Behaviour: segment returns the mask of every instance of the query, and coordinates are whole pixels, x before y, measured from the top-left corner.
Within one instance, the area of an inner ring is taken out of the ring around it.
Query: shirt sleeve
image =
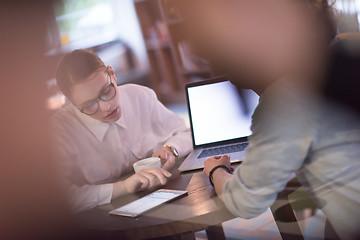
[[[179,153],[180,157],[186,156],[192,149],[192,142],[190,130],[186,125],[184,119],[168,109],[158,100],[156,95],[153,90],[146,88],[147,96],[147,100],[149,104],[151,111],[150,113],[152,125],[152,130],[156,136],[160,136],[159,143],[153,151],[157,150],[160,146],[164,144],[171,145],[175,147]]]
[[[78,212],[93,208],[99,205],[106,204],[110,203],[112,195],[113,189],[113,184],[88,185],[77,186],[76,184],[69,183],[67,188],[68,190],[69,201],[74,212]]]
[[[305,105],[293,101],[292,96],[285,101],[283,97],[281,101],[275,96],[263,96],[252,118],[252,134],[249,138],[249,145],[245,152],[245,159],[242,164],[236,170],[232,178],[226,182],[223,188],[223,197],[226,207],[234,214],[243,218],[250,218],[255,217],[266,211],[276,199],[277,193],[283,190],[290,177],[303,165],[312,142],[312,128],[313,124],[311,114],[304,110]]]
[[[64,189],[67,194],[67,201],[73,211],[78,212],[92,208],[102,204],[110,203],[113,189],[113,184],[98,184],[94,185],[87,183],[85,179],[82,175],[81,167],[79,164],[76,145],[73,139],[69,136],[65,130],[67,126],[74,126],[68,123],[70,118],[65,119],[64,116],[57,116],[52,118],[52,152],[57,163],[59,181],[61,182]]]

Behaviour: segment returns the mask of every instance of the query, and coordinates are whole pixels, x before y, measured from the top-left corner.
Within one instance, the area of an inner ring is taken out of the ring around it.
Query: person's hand
[[[215,167],[219,165],[224,165],[229,168],[232,173],[234,169],[231,166],[230,160],[230,156],[226,154],[227,155],[219,156],[215,156],[207,158],[204,163],[204,167],[203,171],[206,176],[209,177],[209,174],[211,170]]]
[[[163,164],[163,167],[161,168],[168,170],[172,168],[175,164],[175,157],[174,155],[168,147],[163,147],[165,146],[161,147],[161,148],[154,152],[152,156],[155,157],[160,157]]]
[[[146,189],[151,188],[160,184],[162,185],[166,184],[167,180],[166,178],[170,177],[173,175],[166,170],[161,168],[152,168],[150,169],[143,169],[136,173],[132,176],[126,179],[124,182],[127,193],[132,193],[137,191]]]

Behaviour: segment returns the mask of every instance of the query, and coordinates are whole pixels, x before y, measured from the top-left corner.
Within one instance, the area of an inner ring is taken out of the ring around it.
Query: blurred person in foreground
[[[100,58],[93,53],[85,50],[76,50],[64,56],[57,68],[56,78],[59,87],[72,104],[58,111],[52,119],[52,128],[55,138],[55,152],[59,159],[69,192],[70,203],[75,211],[82,211],[103,204],[107,204],[113,199],[123,195],[150,188],[160,184],[164,185],[171,174],[167,171],[174,166],[176,157],[186,155],[191,149],[191,137],[183,119],[163,106],[158,100],[154,92],[149,88],[133,84],[117,86],[115,73],[110,66],[106,66]],[[119,180],[120,176],[132,173],[132,166],[137,160],[151,156],[159,156],[164,161],[163,168],[144,169],[123,180]]]
[[[331,20],[327,15],[328,8],[327,1],[307,1],[271,0],[263,1],[245,0],[241,1],[225,0],[199,0],[195,1],[182,1],[183,16],[191,23],[184,28],[196,52],[206,58],[217,68],[230,75],[232,81],[240,88],[250,88],[260,95],[259,104],[252,117],[252,132],[242,165],[232,174],[228,155],[208,158],[205,162],[204,172],[214,184],[215,190],[230,211],[241,218],[252,218],[262,213],[275,202],[278,192],[283,190],[294,172],[299,180],[325,214],[335,232],[326,231],[326,238],[359,239],[360,211],[360,117],[348,108],[336,102],[326,101],[319,92],[326,80],[327,68],[328,49],[333,31]]]
[[[0,239],[27,239],[72,239],[69,228],[71,223],[70,212],[65,203],[65,198],[56,175],[55,163],[51,157],[50,151],[48,126],[49,114],[45,108],[47,76],[44,69],[53,67],[45,57],[47,49],[47,22],[50,18],[49,14],[52,10],[52,1],[44,0],[25,1],[15,0],[5,0],[0,2],[0,46],[1,52],[0,61],[1,69],[0,93],[1,97],[0,105],[3,112],[0,127],[1,156],[0,165],[0,187],[1,191],[0,206]]]

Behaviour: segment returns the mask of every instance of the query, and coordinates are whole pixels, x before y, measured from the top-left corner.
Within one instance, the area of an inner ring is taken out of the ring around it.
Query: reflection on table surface
[[[200,171],[196,171],[180,174],[180,171],[174,171],[173,176],[165,186],[158,187],[149,191],[145,191],[119,198],[106,205],[99,206],[93,209],[78,214],[76,218],[84,229],[91,232],[93,236],[97,234],[100,236],[129,238],[133,239],[152,238],[194,232],[206,229],[210,226],[215,226],[234,217],[225,207],[222,201],[217,197],[206,176]],[[180,190],[188,190],[188,195],[162,205],[145,213],[137,218],[110,215],[108,212],[143,196],[160,188]]]

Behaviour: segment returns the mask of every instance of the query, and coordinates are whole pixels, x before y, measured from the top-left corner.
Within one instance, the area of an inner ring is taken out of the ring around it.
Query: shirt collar
[[[125,123],[125,118],[123,116],[123,109],[121,105],[121,117],[115,122],[113,122],[123,128],[127,128],[126,121]]]
[[[76,106],[72,105],[73,110],[79,118],[82,123],[93,133],[100,142],[102,142],[104,137],[110,126],[110,123],[106,123],[99,120],[93,118],[85,114],[80,112],[80,111]],[[120,93],[120,89],[118,87],[120,96],[121,102],[120,100],[121,117],[115,122],[113,122],[123,128],[127,128],[127,127],[124,116],[123,117],[124,112],[124,108],[125,104],[123,104],[123,92]]]
[[[80,112],[80,111],[77,107],[73,106],[72,105],[73,110],[79,118],[82,123],[91,131],[101,143],[106,133],[110,126],[110,124],[108,123],[103,122],[93,118],[85,114]]]

